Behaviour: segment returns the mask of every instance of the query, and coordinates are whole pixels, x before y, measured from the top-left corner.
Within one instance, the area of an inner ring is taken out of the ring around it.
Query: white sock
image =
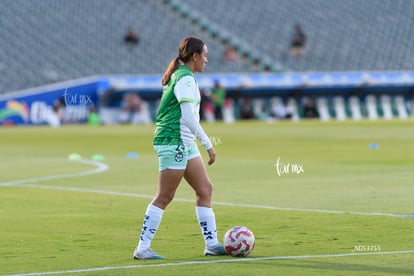
[[[196,206],[196,214],[201,230],[203,236],[205,241],[206,246],[213,246],[219,243],[217,239],[216,223],[215,219],[215,215],[212,208],[204,207],[200,206]]]
[[[151,204],[149,204],[146,211],[139,241],[137,251],[141,252],[149,248],[150,248],[151,243],[161,222],[163,213],[165,211]]]

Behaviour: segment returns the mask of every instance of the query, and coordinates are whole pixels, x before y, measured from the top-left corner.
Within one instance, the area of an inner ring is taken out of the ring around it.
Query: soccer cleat
[[[163,256],[159,255],[153,251],[149,248],[142,252],[138,252],[137,249],[134,252],[134,256],[133,254],[134,259],[152,260],[159,259],[165,259]]]
[[[214,246],[207,246],[204,251],[204,255],[207,256],[215,256],[224,255],[228,255],[228,254],[223,246],[224,245],[218,244]]]

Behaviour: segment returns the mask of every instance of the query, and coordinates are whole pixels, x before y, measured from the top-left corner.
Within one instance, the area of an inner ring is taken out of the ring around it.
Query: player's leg
[[[205,242],[205,249],[204,254],[207,255],[228,255],[227,254],[222,245],[218,242],[217,235],[215,215],[211,206],[212,190],[212,184],[208,177],[205,166],[199,154],[190,155],[184,175],[184,177],[188,183],[194,190],[196,194],[196,214]]]
[[[151,204],[163,210],[165,210],[167,206],[173,199],[178,186],[183,178],[185,170],[183,169],[167,169],[159,172],[159,180],[157,188],[157,191],[155,196],[151,202]]]
[[[134,259],[163,259],[163,257],[157,254],[150,249],[151,243],[156,233],[161,222],[164,210],[174,197],[176,190],[184,175],[187,158],[188,155],[174,147],[170,146],[164,146],[156,149],[157,155],[159,156],[160,170],[157,191],[156,195],[148,206],[145,214],[138,245],[134,252]],[[176,158],[178,154],[181,158]]]
[[[206,169],[202,160],[200,156],[198,156],[188,160],[187,167],[184,174],[185,179],[195,192],[196,196],[196,206],[201,206],[211,208],[212,190],[212,184],[207,174]]]
[[[145,214],[139,242],[134,254],[134,259],[163,259],[163,257],[157,254],[150,249],[151,243],[156,233],[161,222],[164,211],[173,198],[176,190],[184,174],[184,170],[172,170],[168,169],[160,172],[158,187],[156,195],[152,201],[148,206]]]

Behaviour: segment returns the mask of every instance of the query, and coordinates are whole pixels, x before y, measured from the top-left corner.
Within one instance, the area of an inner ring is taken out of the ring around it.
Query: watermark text
[[[275,164],[276,171],[278,175],[279,176],[287,174],[300,174],[305,172],[305,171],[302,164],[292,163],[285,163],[281,162],[281,158],[279,157],[278,157]]]
[[[93,104],[93,102],[89,95],[87,94],[69,93],[66,88],[64,93],[63,95],[65,103],[67,106],[72,105],[88,105]]]
[[[381,251],[381,246],[379,245],[355,245],[354,247],[354,251],[359,252],[377,252]]]

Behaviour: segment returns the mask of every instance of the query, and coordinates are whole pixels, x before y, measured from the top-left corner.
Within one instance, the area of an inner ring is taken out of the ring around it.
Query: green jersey
[[[222,107],[224,104],[225,99],[226,95],[226,94],[223,88],[219,87],[215,87],[212,91],[213,97],[214,95],[214,99],[213,103],[215,107]]]
[[[181,65],[177,69],[172,75],[170,80],[166,86],[164,87],[156,119],[156,128],[154,134],[153,145],[188,145],[193,143],[195,139],[195,136],[187,126],[183,124],[180,104],[183,102],[189,102],[194,104],[193,112],[197,121],[199,121],[200,95],[199,88],[192,72],[188,67]]]

